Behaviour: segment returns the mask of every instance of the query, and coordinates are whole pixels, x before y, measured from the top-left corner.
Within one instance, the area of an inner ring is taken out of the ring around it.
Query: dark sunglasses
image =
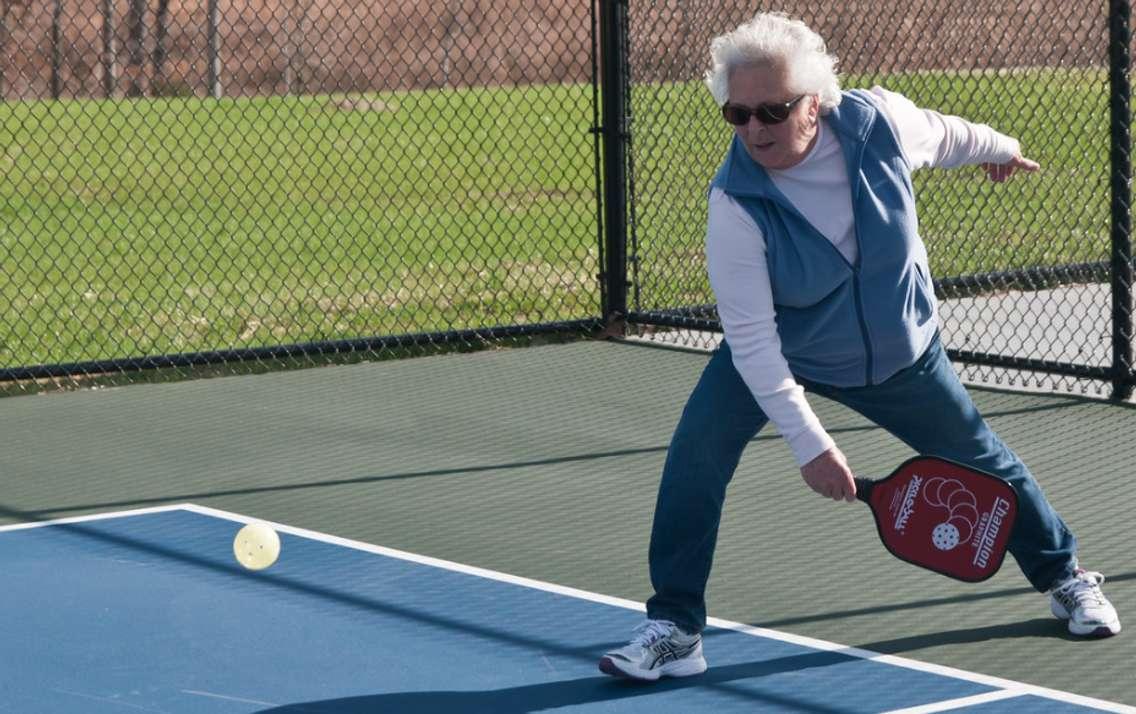
[[[800,95],[790,101],[782,103],[765,103],[752,108],[737,104],[728,103],[722,106],[722,116],[729,123],[736,126],[743,126],[747,124],[751,116],[755,117],[761,123],[767,125],[773,125],[781,123],[788,119],[794,106],[807,95]]]

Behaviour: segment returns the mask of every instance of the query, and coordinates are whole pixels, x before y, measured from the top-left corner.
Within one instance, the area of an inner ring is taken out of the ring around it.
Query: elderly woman
[[[697,674],[707,669],[699,636],[707,621],[704,597],[726,490],[745,446],[768,421],[773,422],[795,456],[806,484],[819,495],[839,501],[855,500],[854,472],[805,399],[806,390],[843,403],[890,432],[917,452],[945,458],[997,475],[1017,490],[1020,511],[1008,547],[1030,584],[1049,597],[1052,611],[1075,635],[1108,636],[1120,631],[1118,616],[1099,588],[1104,576],[1079,569],[1074,535],[1050,505],[1030,471],[984,422],[953,370],[939,341],[935,301],[925,248],[919,235],[910,173],[919,168],[981,165],[993,182],[1040,167],[1022,154],[1017,141],[986,126],[919,108],[903,96],[880,88],[840,92],[834,60],[818,35],[802,23],[776,13],[762,13],[711,43],[712,67],[705,80],[735,135],[709,191],[706,260],[726,340],[708,363],[683,412],[669,448],[658,495],[649,553],[650,576],[655,593],[647,604],[647,617],[628,646],[604,654],[599,667],[605,673],[645,680]]]

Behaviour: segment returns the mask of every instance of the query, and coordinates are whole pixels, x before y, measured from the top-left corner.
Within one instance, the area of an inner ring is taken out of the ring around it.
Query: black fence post
[[[1112,328],[1113,355],[1112,360],[1112,399],[1125,400],[1133,393],[1132,303],[1133,259],[1131,236],[1131,139],[1130,130],[1131,120],[1129,79],[1130,59],[1130,6],[1128,0],[1109,0],[1109,63],[1111,142],[1111,246]]]
[[[609,324],[622,321],[627,316],[627,174],[626,169],[627,109],[626,83],[627,71],[627,49],[626,32],[627,0],[600,0],[601,9],[600,20],[603,157],[604,249],[605,263],[602,267],[603,299],[602,309],[603,317]]]

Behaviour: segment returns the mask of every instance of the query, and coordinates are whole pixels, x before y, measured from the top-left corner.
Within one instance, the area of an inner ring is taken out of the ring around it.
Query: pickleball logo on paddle
[[[888,548],[899,557],[951,576],[970,581],[982,580],[993,574],[1000,566],[1016,510],[1016,499],[1009,485],[991,476],[940,459],[916,458],[879,484],[887,487],[872,490],[871,500],[885,508],[889,517],[878,519],[882,537]]]
[[[993,545],[997,541],[1011,507],[1010,501],[995,495],[991,510],[980,515],[976,496],[956,479],[937,477],[928,481],[923,498],[933,506],[937,506],[946,511],[946,519],[932,530],[932,543],[941,550],[950,550],[971,540],[972,535],[978,534],[970,544],[976,551],[971,563],[983,568],[990,558]]]
[[[950,550],[969,540],[978,520],[977,499],[958,479],[935,477],[928,480],[922,497],[930,506],[939,508],[945,511],[944,521],[936,526],[932,532],[932,544],[941,550]]]

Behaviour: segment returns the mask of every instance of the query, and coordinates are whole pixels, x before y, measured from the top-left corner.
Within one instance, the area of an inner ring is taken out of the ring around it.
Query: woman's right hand
[[[801,475],[812,490],[821,495],[836,500],[854,501],[856,494],[854,477],[843,454],[837,447],[834,446],[801,467]]]

